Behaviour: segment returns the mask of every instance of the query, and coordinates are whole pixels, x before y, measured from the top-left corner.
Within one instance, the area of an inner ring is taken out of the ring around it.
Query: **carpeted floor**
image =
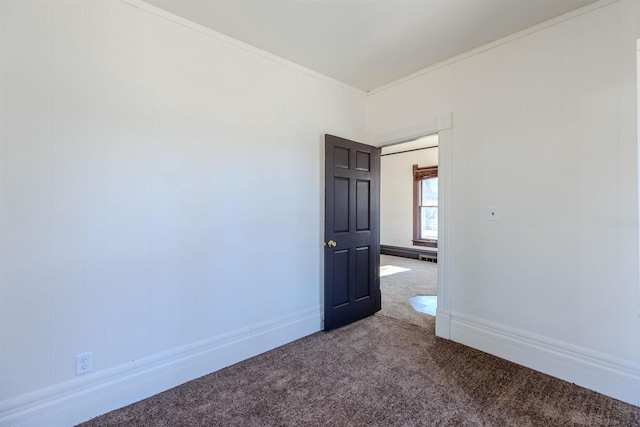
[[[640,408],[635,407],[455,343],[437,338],[427,329],[384,316],[372,316],[354,324],[327,333],[320,332],[90,421],[84,427],[107,426],[449,426],[640,426]]]
[[[435,317],[416,311],[410,303],[410,299],[419,295],[437,295],[437,264],[425,261],[385,255],[381,255],[380,262],[381,275],[380,282],[382,301],[382,309],[376,314],[394,318],[435,331]]]

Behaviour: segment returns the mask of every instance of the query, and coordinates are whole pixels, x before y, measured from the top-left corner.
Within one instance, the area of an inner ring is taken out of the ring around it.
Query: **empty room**
[[[640,426],[640,288],[639,189],[640,1],[636,0],[276,0],[0,0],[0,426],[431,426]],[[388,287],[424,267],[426,282],[416,274],[417,289],[390,296]],[[430,314],[397,315],[393,307],[417,308],[429,305]],[[424,157],[409,158],[401,147],[413,141]]]
[[[397,144],[387,145],[381,149],[380,172],[380,275],[381,307],[380,314],[417,325],[433,329],[437,305],[437,295],[438,203],[438,134],[421,137]]]

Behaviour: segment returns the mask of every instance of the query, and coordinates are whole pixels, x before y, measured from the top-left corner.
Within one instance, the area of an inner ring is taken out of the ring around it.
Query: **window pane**
[[[422,201],[421,206],[438,206],[438,178],[422,179]]]
[[[437,232],[438,228],[438,207],[421,207],[421,222],[420,239],[432,239],[437,240],[438,236]]]

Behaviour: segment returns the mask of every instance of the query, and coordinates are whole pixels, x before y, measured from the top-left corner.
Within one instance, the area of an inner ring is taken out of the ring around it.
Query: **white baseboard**
[[[435,330],[436,336],[440,337],[444,339],[450,339],[450,322],[451,318],[449,312],[441,309],[436,309],[436,325]]]
[[[322,312],[320,306],[247,327],[219,336],[133,362],[129,364],[83,376],[58,385],[0,402],[0,427],[71,426],[105,413],[141,400],[191,380],[223,368],[321,330]]]
[[[451,340],[564,380],[640,407],[640,364],[566,343],[455,312],[451,312]]]

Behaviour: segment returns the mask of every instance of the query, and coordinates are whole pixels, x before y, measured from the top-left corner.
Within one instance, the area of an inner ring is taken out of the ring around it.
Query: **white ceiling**
[[[382,147],[381,152],[382,155],[385,155],[403,152],[416,150],[438,146],[438,136],[437,134],[431,135],[414,140],[398,144]]]
[[[340,0],[336,1],[300,0],[146,0],[152,4],[217,31],[360,89],[371,90],[403,77],[435,63],[501,38],[590,3],[595,0],[379,0]]]

